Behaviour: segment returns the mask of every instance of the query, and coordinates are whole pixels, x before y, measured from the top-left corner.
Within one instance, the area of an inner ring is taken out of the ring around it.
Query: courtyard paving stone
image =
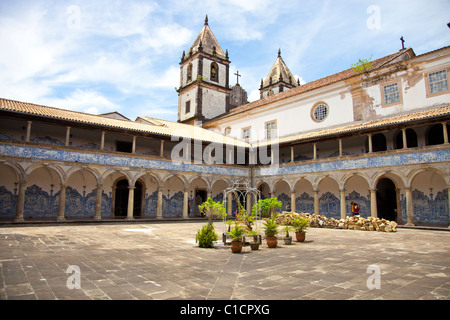
[[[450,232],[431,230],[399,229],[397,233],[386,233],[323,229],[309,229],[306,242],[286,245],[279,241],[279,248],[269,249],[264,243],[257,252],[245,246],[241,254],[232,254],[230,249],[219,241],[214,249],[200,249],[195,242],[195,233],[205,222],[180,222],[164,223],[136,221],[131,223],[12,226],[0,228],[0,300],[36,299],[41,300],[144,300],[148,299],[169,300],[309,300],[363,300],[382,299],[405,300],[450,300]],[[72,265],[78,266],[80,270],[80,289],[69,289],[66,282],[71,275],[66,269]],[[366,282],[373,275],[367,271],[370,264],[380,268],[380,289],[369,289]],[[219,234],[224,229],[223,222],[215,222],[216,230]]]

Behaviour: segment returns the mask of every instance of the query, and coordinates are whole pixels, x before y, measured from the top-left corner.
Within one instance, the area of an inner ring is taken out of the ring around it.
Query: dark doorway
[[[115,217],[126,217],[127,215],[128,199],[129,193],[129,189],[128,187],[129,185],[127,180],[121,180],[116,183],[115,197],[115,206],[114,213]]]
[[[125,179],[117,182],[116,186],[115,201],[115,206],[114,213],[115,217],[127,217],[128,207],[129,187],[128,181]],[[135,183],[134,198],[133,216],[136,217],[141,216],[142,210],[142,206],[143,184],[139,181]]]
[[[378,182],[377,187],[377,208],[378,216],[381,220],[383,218],[390,221],[397,221],[397,203],[396,188],[395,184],[391,180],[387,178],[383,178]]]
[[[204,214],[200,212],[198,206],[207,201],[207,194],[206,190],[195,190],[195,197],[194,208],[194,212],[196,216],[204,216]]]

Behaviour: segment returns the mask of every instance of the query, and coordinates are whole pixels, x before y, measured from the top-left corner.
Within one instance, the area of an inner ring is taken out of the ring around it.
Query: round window
[[[326,104],[322,103],[318,103],[313,109],[312,115],[314,120],[319,122],[325,120],[327,117],[329,113],[329,108]]]

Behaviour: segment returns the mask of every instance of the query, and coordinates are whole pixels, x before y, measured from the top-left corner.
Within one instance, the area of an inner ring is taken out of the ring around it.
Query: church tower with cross
[[[224,52],[215,37],[208,23],[208,16],[206,16],[204,25],[188,52],[183,52],[180,64],[180,86],[177,90],[179,95],[178,110],[178,122],[192,124],[196,121],[204,122],[211,119],[224,114],[230,109],[230,97],[231,89],[229,83],[229,71],[230,61],[228,55],[228,51]]]

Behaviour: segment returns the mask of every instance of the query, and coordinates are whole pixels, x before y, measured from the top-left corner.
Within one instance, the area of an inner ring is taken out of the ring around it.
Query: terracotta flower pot
[[[231,241],[231,249],[232,253],[239,253],[243,250],[242,249],[243,246],[241,241]]]
[[[304,242],[305,240],[306,234],[303,232],[298,232],[294,233],[296,234],[296,240],[299,242]]]
[[[259,242],[250,242],[251,251],[252,250],[258,250],[259,248],[259,244],[260,246]]]
[[[266,238],[267,246],[270,248],[276,248],[278,243],[277,241],[277,237],[268,237]]]
[[[291,245],[292,241],[292,237],[285,237],[284,240],[285,245]]]

